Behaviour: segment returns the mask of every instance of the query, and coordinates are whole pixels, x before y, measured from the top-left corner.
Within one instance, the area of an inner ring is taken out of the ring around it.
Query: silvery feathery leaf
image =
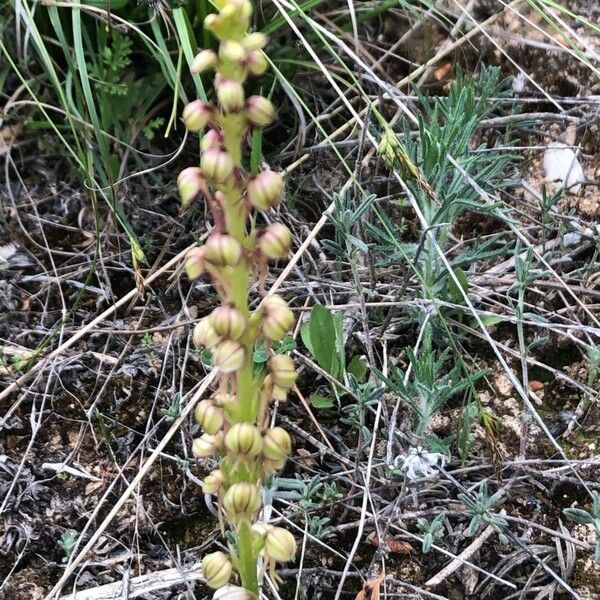
[[[444,467],[447,457],[441,453],[429,452],[420,446],[410,448],[408,456],[404,457],[398,457],[395,462],[402,463],[402,468],[405,472],[407,478],[412,481],[421,478],[432,478],[437,472],[435,467],[439,466]]]

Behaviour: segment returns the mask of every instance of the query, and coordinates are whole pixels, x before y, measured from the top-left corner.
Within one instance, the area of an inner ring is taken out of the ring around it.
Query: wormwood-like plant
[[[253,210],[269,211],[281,201],[284,189],[282,176],[268,169],[251,176],[244,170],[244,145],[254,129],[266,126],[274,119],[275,110],[270,101],[260,96],[245,97],[243,84],[247,77],[261,75],[268,66],[262,50],[267,40],[261,33],[248,33],[252,8],[249,0],[219,0],[216,4],[219,12],[206,17],[203,25],[219,39],[218,53],[205,49],[195,57],[191,69],[194,74],[215,69],[216,101],[213,105],[199,99],[189,103],[182,112],[185,125],[192,133],[207,130],[202,137],[200,166],[187,167],[178,177],[178,186],[184,208],[201,195],[211,211],[214,227],[205,245],[190,252],[185,263],[186,272],[192,280],[208,273],[223,303],[196,325],[193,334],[194,343],[210,350],[218,373],[218,388],[210,399],[200,401],[194,416],[205,433],[193,442],[193,452],[198,457],[220,456],[219,468],[204,478],[203,491],[217,496],[221,516],[228,527],[229,553],[216,552],[204,557],[202,565],[206,583],[217,590],[214,597],[240,600],[258,597],[259,588],[257,570],[259,555],[273,578],[276,563],[293,560],[296,549],[295,537],[286,530],[256,521],[261,505],[261,482],[282,467],[291,450],[291,437],[280,427],[268,427],[269,402],[285,400],[297,377],[291,358],[280,351],[271,355],[264,370],[257,369],[253,356],[255,348],[271,348],[285,337],[294,324],[294,316],[284,299],[275,295],[267,295],[256,310],[250,310],[249,291],[253,277],[264,278],[269,261],[284,258],[290,249],[291,233],[279,222],[260,229],[256,226]],[[242,588],[228,585],[235,571],[240,577]]]

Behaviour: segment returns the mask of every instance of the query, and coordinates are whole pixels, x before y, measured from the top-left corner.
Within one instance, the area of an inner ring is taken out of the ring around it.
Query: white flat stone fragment
[[[583,169],[576,156],[574,151],[565,144],[558,142],[551,142],[544,153],[543,164],[547,180],[551,182],[557,183],[559,187],[565,187],[568,192],[577,193],[581,190],[581,183],[585,182],[586,178]]]

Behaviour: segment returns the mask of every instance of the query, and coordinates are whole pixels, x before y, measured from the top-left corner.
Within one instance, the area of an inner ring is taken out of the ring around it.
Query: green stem
[[[254,594],[257,599],[259,592],[257,573],[257,556],[254,551],[251,524],[247,519],[242,519],[238,525],[237,531],[238,537],[239,565],[239,572],[243,588]]]

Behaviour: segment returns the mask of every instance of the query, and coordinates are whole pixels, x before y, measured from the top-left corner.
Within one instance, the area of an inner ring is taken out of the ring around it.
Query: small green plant
[[[67,562],[76,546],[77,542],[77,536],[71,531],[65,531],[61,536],[60,540],[58,541],[58,545],[64,553],[65,556],[63,557],[62,562]]]
[[[501,500],[504,492],[499,491],[492,495],[488,495],[488,489],[487,482],[483,481],[480,486],[475,499],[471,499],[468,495],[462,493],[458,495],[459,500],[466,506],[466,514],[472,518],[467,529],[467,535],[471,536],[475,536],[482,526],[490,526],[499,534],[499,538],[502,543],[508,543],[508,538],[505,532],[508,526],[507,521],[500,515],[492,511]]]
[[[275,582],[275,564],[293,560],[296,550],[295,537],[286,530],[256,520],[262,504],[261,489],[283,466],[291,451],[291,438],[283,428],[269,426],[269,405],[275,401],[284,402],[297,377],[293,362],[283,351],[291,345],[285,341],[294,324],[294,315],[282,297],[274,295],[265,296],[257,308],[251,309],[250,290],[253,278],[264,278],[270,261],[286,258],[292,234],[280,223],[259,227],[257,211],[270,211],[281,202],[284,191],[283,177],[267,168],[250,175],[245,167],[244,143],[274,119],[275,109],[269,100],[261,96],[246,97],[244,87],[247,77],[261,75],[268,67],[262,50],[267,40],[262,33],[247,33],[253,8],[249,0],[222,0],[216,4],[218,12],[205,17],[204,25],[219,41],[218,53],[205,48],[193,60],[191,72],[198,75],[214,68],[215,104],[199,99],[188,103],[183,110],[183,120],[190,133],[202,132],[200,165],[187,167],[178,176],[178,186],[184,210],[199,197],[205,201],[213,217],[213,229],[205,244],[191,251],[185,261],[185,270],[192,280],[207,274],[211,278],[222,302],[210,315],[200,320],[193,330],[194,344],[211,352],[211,361],[218,373],[218,385],[212,397],[199,403],[195,411],[195,419],[205,432],[193,442],[192,451],[198,459],[219,455],[219,467],[203,480],[203,492],[217,496],[221,517],[227,526],[228,552],[215,552],[204,557],[202,567],[207,586],[219,590],[215,596],[258,600],[259,591],[257,563],[260,555]],[[239,576],[242,588],[228,585],[235,572]]]
[[[424,535],[422,542],[422,552],[425,554],[430,551],[435,540],[443,535],[443,524],[446,516],[445,512],[440,512],[431,522],[424,518],[419,518],[417,522],[417,527]]]
[[[592,525],[595,531],[596,539],[594,543],[594,551],[593,558],[595,562],[600,564],[600,493],[594,489],[591,493],[592,495],[592,503],[590,511],[577,508],[569,508],[563,509],[563,513],[570,519],[579,524],[584,525]]]

